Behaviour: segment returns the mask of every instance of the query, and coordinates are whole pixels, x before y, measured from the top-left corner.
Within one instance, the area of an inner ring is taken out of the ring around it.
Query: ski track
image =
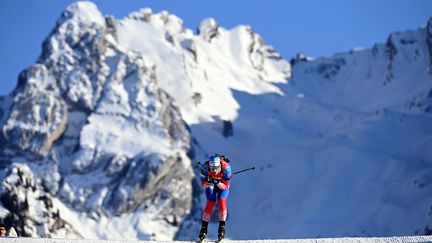
[[[225,240],[221,242],[228,243],[232,242],[239,243],[286,243],[341,243],[362,242],[395,243],[402,243],[425,242],[432,242],[432,236],[402,236],[400,237],[377,237],[365,238],[361,237],[355,238],[330,238],[308,239],[278,239],[256,240]],[[74,239],[63,239],[41,238],[25,238],[22,237],[18,238],[0,238],[0,243],[6,242],[9,243],[46,243],[44,242],[52,243],[136,243],[143,242],[141,243],[163,242],[184,243],[195,242],[193,241],[149,241],[127,240],[118,240]],[[203,242],[216,242],[210,239]]]

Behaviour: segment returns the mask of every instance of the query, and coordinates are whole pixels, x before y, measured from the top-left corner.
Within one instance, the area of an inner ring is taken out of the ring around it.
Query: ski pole
[[[233,175],[236,174],[237,174],[251,170],[255,170],[255,167],[251,167],[246,169],[245,169],[232,173]],[[198,165],[201,166],[201,164],[202,163],[198,162]]]
[[[251,167],[249,168],[235,172],[234,171],[233,175],[236,174],[237,174],[251,170],[255,170],[255,167]]]

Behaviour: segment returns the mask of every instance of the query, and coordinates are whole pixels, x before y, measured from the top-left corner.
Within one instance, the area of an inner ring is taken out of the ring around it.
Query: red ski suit
[[[219,221],[226,221],[227,215],[227,210],[226,201],[229,194],[230,181],[232,174],[230,165],[225,161],[221,159],[221,168],[215,171],[211,170],[208,161],[201,166],[201,184],[203,189],[205,189],[207,201],[206,206],[204,210],[202,220],[209,222],[211,218],[213,207],[217,201],[218,207],[219,217]],[[205,181],[208,177],[217,178],[220,182],[216,184],[209,184]]]

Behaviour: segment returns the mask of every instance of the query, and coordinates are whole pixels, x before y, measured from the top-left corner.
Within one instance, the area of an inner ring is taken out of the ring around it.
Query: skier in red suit
[[[219,217],[218,240],[219,241],[223,239],[225,235],[225,226],[227,215],[227,208],[226,203],[228,195],[229,195],[230,181],[232,174],[231,168],[228,162],[230,161],[223,156],[218,155],[214,156],[210,156],[209,160],[202,164],[200,169],[201,177],[201,186],[205,191],[207,200],[202,219],[202,227],[199,236],[201,242],[207,236],[207,227],[211,217],[213,208],[217,202],[218,207]]]

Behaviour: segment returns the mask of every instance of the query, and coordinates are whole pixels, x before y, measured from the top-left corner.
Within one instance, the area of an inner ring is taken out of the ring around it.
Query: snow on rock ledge
[[[208,18],[201,21],[201,22],[198,28],[198,33],[204,40],[208,41],[208,42],[218,34],[218,25],[214,18]]]
[[[95,23],[100,25],[104,25],[105,24],[105,20],[101,13],[95,4],[89,1],[82,1],[72,4],[66,8],[62,15],[59,22],[63,22],[69,19],[75,19],[75,21],[77,21],[81,23]]]

